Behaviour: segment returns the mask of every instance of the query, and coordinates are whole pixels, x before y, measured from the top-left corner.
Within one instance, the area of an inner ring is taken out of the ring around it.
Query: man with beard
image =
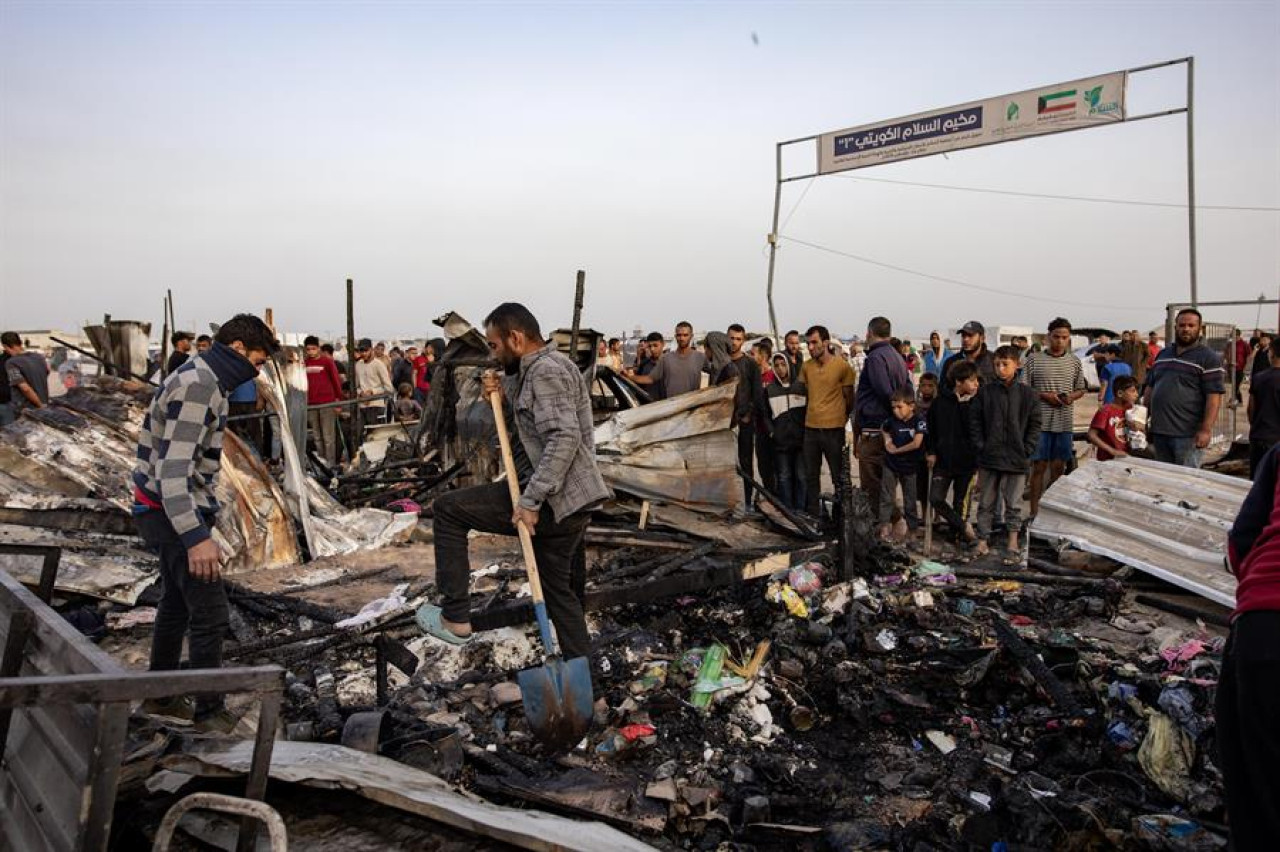
[[[793,380],[797,380],[804,362],[803,347],[799,330],[790,330],[784,337],[784,349],[782,353],[788,361],[789,373]]]
[[[518,440],[511,441],[521,489],[519,504],[512,506],[508,483],[500,481],[446,493],[434,501],[434,540],[437,582],[443,605],[424,605],[417,614],[418,625],[428,634],[457,646],[471,640],[468,537],[470,530],[514,536],[520,523],[531,533],[546,602],[565,659],[589,656],[591,648],[582,605],[585,583],[585,560],[581,544],[593,510],[611,496],[596,465],[590,399],[585,381],[572,361],[544,339],[535,316],[521,303],[503,303],[483,321],[487,344],[506,375],[484,374],[484,395],[497,394],[512,408]]]
[[[693,328],[689,322],[680,322],[675,326],[674,336],[677,346],[675,351],[662,353],[653,369],[645,376],[630,370],[625,374],[637,385],[661,388],[661,398],[668,398],[699,389],[702,385],[702,378],[709,370],[706,356],[692,348]]]
[[[1175,341],[1161,350],[1147,376],[1144,401],[1150,411],[1148,431],[1156,459],[1163,462],[1199,468],[1202,450],[1208,447],[1225,390],[1222,358],[1201,342],[1203,321],[1200,312],[1193,308],[1183,308],[1175,317]]]
[[[995,381],[995,374],[993,357],[985,342],[985,328],[981,322],[969,321],[960,329],[961,345],[961,353],[948,359],[943,368],[941,384],[944,389],[950,389],[953,384],[949,373],[961,358],[973,362],[978,372],[979,380],[982,385]]]

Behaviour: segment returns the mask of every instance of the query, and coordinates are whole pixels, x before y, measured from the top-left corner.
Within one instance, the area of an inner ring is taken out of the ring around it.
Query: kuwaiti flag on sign
[[[1037,102],[1037,114],[1045,114],[1066,112],[1075,110],[1077,101],[1077,91],[1075,88],[1039,95]]]

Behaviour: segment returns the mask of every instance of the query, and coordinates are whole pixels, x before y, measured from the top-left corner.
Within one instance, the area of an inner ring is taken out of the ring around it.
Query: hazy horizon
[[[1201,301],[1274,297],[1280,289],[1280,213],[1206,206],[1280,207],[1280,3],[854,4],[112,4],[3,2],[0,10],[0,326],[72,330],[105,314],[160,324],[163,293],[173,289],[179,323],[199,331],[237,311],[273,308],[280,329],[332,336],[345,330],[345,278],[355,279],[358,337],[436,336],[430,319],[453,309],[477,323],[498,301],[524,300],[548,328],[569,325],[575,269],[588,272],[583,323],[612,335],[638,327],[666,332],[680,319],[706,330],[737,321],[759,331],[768,328],[765,288],[775,142],[1192,54],[1196,57],[1195,132]],[[1084,325],[1147,329],[1162,322],[1165,303],[1188,299],[1187,210],[945,190],[909,183],[1186,204],[1185,119],[1177,116],[964,151],[785,185],[782,235],[831,250],[783,240],[775,284],[780,330],[821,322],[846,337],[879,313],[913,336],[975,320],[1041,328],[1057,314]],[[1179,66],[1131,78],[1130,114],[1182,106],[1185,78]],[[866,264],[836,251],[1026,297],[1003,296]],[[1251,327],[1257,312],[1250,307],[1206,316]],[[1262,325],[1277,324],[1273,307],[1262,310]]]

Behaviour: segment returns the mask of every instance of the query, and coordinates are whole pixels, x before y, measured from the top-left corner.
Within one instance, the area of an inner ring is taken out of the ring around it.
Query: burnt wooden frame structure
[[[251,799],[263,799],[284,685],[284,670],[276,666],[160,672],[130,672],[84,637],[46,603],[0,569],[0,750],[0,845],[6,848],[98,852],[108,845],[131,702],[197,693],[256,693],[261,703],[253,760],[245,796]],[[41,591],[52,591],[60,552],[58,548],[33,548],[5,545],[2,552],[43,557]],[[240,834],[240,849],[251,848],[255,826],[247,822]]]

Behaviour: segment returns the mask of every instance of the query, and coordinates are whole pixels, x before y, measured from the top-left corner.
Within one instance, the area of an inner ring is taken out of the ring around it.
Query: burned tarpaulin
[[[642,498],[665,502],[705,512],[723,513],[742,504],[742,483],[737,471],[737,447],[731,424],[736,382],[696,391],[621,412],[598,426],[595,433],[597,464],[610,487]]]
[[[141,549],[132,533],[130,481],[138,432],[152,389],[109,377],[100,377],[56,400],[46,409],[27,412],[0,432],[0,522],[48,533],[37,538],[66,548],[58,588],[131,604],[156,572],[155,559]],[[234,433],[224,433],[222,469],[214,490],[221,505],[213,535],[226,557],[227,574],[297,564],[303,556],[297,540],[298,526],[305,530],[312,555],[343,553],[408,539],[417,517],[367,509],[352,514],[328,501],[314,509],[313,483],[300,474],[288,480],[297,495],[292,505],[265,465]],[[260,378],[260,386],[270,401],[281,399],[271,384]],[[91,569],[96,566],[115,566],[96,577]],[[286,429],[286,457],[293,446]],[[294,452],[295,464],[285,470],[302,470]]]

